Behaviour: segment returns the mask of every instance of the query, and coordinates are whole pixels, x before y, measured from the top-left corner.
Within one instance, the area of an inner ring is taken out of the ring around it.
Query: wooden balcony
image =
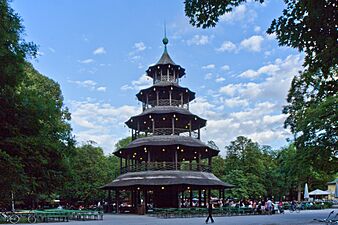
[[[177,164],[173,162],[141,162],[143,163],[138,163],[133,165],[129,165],[124,167],[121,167],[120,172],[120,174],[124,174],[130,172],[155,171],[168,170],[194,171],[209,172],[212,170],[211,166],[202,164],[192,163],[180,163],[178,162]]]

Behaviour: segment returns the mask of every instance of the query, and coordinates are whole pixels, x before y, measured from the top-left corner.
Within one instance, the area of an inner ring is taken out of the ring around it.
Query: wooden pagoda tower
[[[136,212],[139,205],[144,205],[146,213],[149,208],[173,208],[198,206],[205,207],[210,198],[211,189],[219,190],[219,195],[224,197],[224,190],[233,186],[219,180],[212,172],[211,164],[213,157],[218,155],[219,151],[212,148],[200,141],[200,129],[206,126],[206,120],[194,114],[189,111],[189,103],[195,99],[195,93],[186,88],[179,85],[180,78],[185,75],[185,69],[174,63],[167,51],[168,40],[165,36],[163,40],[164,51],[159,61],[154,65],[149,67],[146,72],[149,77],[153,79],[153,86],[139,91],[136,96],[142,104],[142,113],[132,117],[126,122],[132,133],[132,142],[126,147],[113,153],[120,158],[120,175],[113,181],[101,188],[109,191],[109,196],[111,200],[111,190],[115,191],[115,202],[116,212],[122,212],[127,209],[121,203],[126,199],[121,197],[121,193],[129,196],[129,211]],[[196,201],[196,195],[198,200],[193,204],[193,196]]]

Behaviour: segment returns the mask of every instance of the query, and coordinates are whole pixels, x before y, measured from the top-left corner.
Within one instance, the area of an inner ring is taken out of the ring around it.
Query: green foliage
[[[118,150],[122,148],[125,148],[132,140],[133,139],[129,136],[127,137],[122,139],[118,141],[115,145],[115,149]]]
[[[0,115],[0,172],[1,182],[0,189],[1,203],[8,201],[11,191],[15,192],[15,196],[31,203],[37,199],[39,194],[49,193],[62,186],[64,169],[63,158],[70,151],[73,141],[69,124],[70,115],[67,110],[63,108],[63,99],[59,85],[53,81],[38,73],[31,65],[26,62],[27,56],[36,56],[36,46],[31,43],[26,43],[22,36],[24,30],[19,16],[13,12],[6,0],[0,0]]]
[[[270,34],[275,33],[278,41],[280,45],[292,47],[305,52],[304,71],[294,77],[287,99],[288,103],[283,112],[289,115],[285,122],[285,126],[290,128],[295,137],[295,144],[297,151],[297,157],[304,167],[308,168],[312,171],[306,173],[307,179],[311,178],[310,176],[320,176],[329,177],[338,171],[338,156],[336,144],[338,140],[337,128],[338,124],[337,102],[338,104],[337,93],[338,89],[337,84],[338,37],[337,22],[337,3],[333,0],[324,1],[312,0],[284,0],[286,7],[283,11],[282,15],[277,19],[273,20],[270,27],[266,32]],[[185,13],[190,19],[190,23],[194,26],[205,28],[215,26],[220,16],[231,11],[235,7],[243,3],[247,2],[247,0],[224,1],[200,0],[185,0]],[[305,177],[300,179],[304,181]],[[316,177],[312,178],[316,181]]]
[[[190,18],[190,22],[193,26],[205,28],[210,27],[214,27],[217,23],[219,21],[219,17],[224,14],[230,12],[237,6],[247,1],[247,0],[224,1],[202,0],[185,0],[185,12],[186,16]],[[255,1],[263,3],[265,0],[255,0]]]
[[[105,198],[105,192],[99,189],[100,187],[111,181],[115,178],[116,172],[118,159],[114,156],[105,156],[102,149],[89,144],[87,144],[80,147],[77,147],[72,155],[68,159],[68,173],[67,180],[64,187],[60,192],[61,199],[73,202],[75,203],[81,201],[85,202],[86,204],[95,203]]]

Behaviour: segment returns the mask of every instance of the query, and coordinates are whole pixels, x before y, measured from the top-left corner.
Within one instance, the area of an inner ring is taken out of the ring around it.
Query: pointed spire
[[[167,45],[169,41],[166,35],[166,24],[164,21],[164,37],[162,41],[165,46],[164,51],[165,52],[167,52]]]

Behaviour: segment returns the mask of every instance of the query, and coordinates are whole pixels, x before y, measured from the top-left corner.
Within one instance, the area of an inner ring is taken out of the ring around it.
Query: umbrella
[[[335,193],[335,198],[338,198],[338,182],[336,182]]]
[[[304,195],[304,199],[309,199],[309,195],[307,182],[306,184],[305,182]]]
[[[309,193],[309,195],[328,195],[331,193],[328,191],[323,191],[319,189],[317,189]]]

